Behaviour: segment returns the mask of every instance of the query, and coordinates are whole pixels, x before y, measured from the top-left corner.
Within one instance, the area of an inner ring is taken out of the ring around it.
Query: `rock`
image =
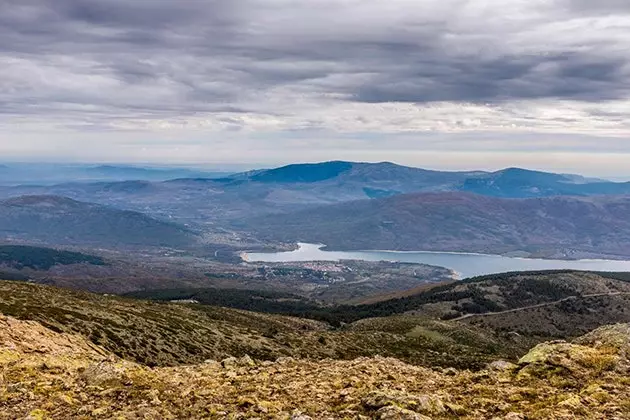
[[[588,334],[575,340],[575,344],[592,347],[601,351],[612,353],[618,356],[615,365],[615,369],[620,372],[626,374],[630,372],[630,324],[618,324],[599,328]]]
[[[580,397],[576,395],[571,395],[566,399],[558,404],[559,407],[565,408],[574,413],[580,413],[584,411],[584,406]]]
[[[255,361],[250,357],[250,356],[246,355],[240,358],[232,357],[225,358],[221,362],[221,366],[226,369],[241,367],[252,367],[256,365]]]
[[[246,355],[237,360],[240,366],[252,366],[252,367],[256,365],[255,361],[248,355]]]
[[[81,378],[88,386],[109,387],[115,387],[125,385],[130,383],[130,380],[126,373],[124,365],[101,362],[99,363],[88,366],[81,374]]]
[[[223,359],[221,362],[221,366],[224,368],[233,368],[237,366],[238,364],[238,359],[235,357],[230,357]]]
[[[445,403],[445,408],[446,406],[447,410],[456,415],[460,416],[466,414],[467,411],[466,408],[458,404],[452,403],[447,403],[449,402]]]
[[[487,367],[488,370],[497,371],[509,371],[514,370],[518,368],[518,366],[512,363],[502,360],[491,362]]]
[[[428,417],[410,410],[394,406],[388,406],[380,409],[376,412],[375,418],[383,420],[432,420]]]
[[[291,416],[290,420],[311,420],[313,419],[309,416],[305,415],[301,412],[299,411],[295,411]]]
[[[450,367],[442,370],[443,374],[447,375],[448,376],[453,376],[457,375],[458,371],[455,369],[451,367]]]
[[[426,395],[419,395],[421,396],[407,394],[399,391],[391,391],[387,392],[379,391],[375,391],[368,394],[362,401],[363,405],[369,409],[378,409],[389,406],[395,406],[413,410],[420,413],[431,415],[443,414],[447,411],[441,399],[437,397]]]
[[[520,413],[512,412],[510,413],[508,413],[504,418],[504,420],[525,420],[526,418],[526,416]]]
[[[603,352],[591,347],[563,342],[541,343],[520,359],[518,363],[521,368],[518,374],[522,376],[529,375],[547,378],[554,376],[562,376],[580,380],[599,375],[602,371],[611,370],[617,365],[619,357],[613,354]]]
[[[618,351],[621,356],[628,358],[630,358],[630,324],[618,324],[599,328],[575,340],[574,343],[581,345],[589,346],[597,348],[612,348]]]

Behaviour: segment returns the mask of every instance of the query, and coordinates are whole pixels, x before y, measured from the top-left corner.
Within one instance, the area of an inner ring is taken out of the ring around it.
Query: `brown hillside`
[[[626,324],[602,328],[578,340],[579,345],[560,342],[540,344],[515,364],[494,362],[487,370],[477,373],[453,370],[442,371],[411,366],[394,359],[380,358],[361,358],[351,361],[282,359],[275,362],[257,362],[249,358],[233,359],[184,367],[151,369],[138,364],[122,361],[74,335],[53,333],[37,324],[1,317],[0,327],[0,419],[172,419],[195,418],[337,419],[352,418],[411,419],[624,419],[630,419],[630,326]]]

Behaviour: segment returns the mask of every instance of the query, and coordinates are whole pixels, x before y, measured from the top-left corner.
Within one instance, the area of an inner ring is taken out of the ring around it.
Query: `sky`
[[[330,160],[390,161],[436,169],[494,169],[513,166],[604,176],[630,177],[630,2],[626,0],[47,0],[0,0],[0,158],[7,161],[107,162],[270,166],[283,163]]]

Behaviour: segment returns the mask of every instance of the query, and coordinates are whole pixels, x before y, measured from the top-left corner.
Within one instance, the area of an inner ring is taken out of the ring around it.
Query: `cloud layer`
[[[22,137],[28,144],[45,143],[36,133],[48,133],[48,141],[59,141],[61,134],[79,139],[96,132],[117,136],[135,147],[152,147],[144,138],[162,139],[175,148],[179,140],[203,145],[223,137],[250,142],[271,142],[292,132],[298,144],[308,131],[312,144],[319,138],[382,133],[382,142],[391,136],[438,133],[445,142],[463,133],[500,133],[504,138],[494,151],[521,147],[505,139],[523,133],[556,133],[625,138],[630,132],[630,3],[623,0],[388,0],[320,0],[316,1],[273,0],[0,0],[0,150],[17,150],[8,144]],[[566,143],[558,142],[550,149],[561,150]]]

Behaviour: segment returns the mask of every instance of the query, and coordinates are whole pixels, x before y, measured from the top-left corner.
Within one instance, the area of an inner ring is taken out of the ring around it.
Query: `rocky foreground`
[[[275,362],[257,362],[247,357],[184,367],[153,369],[119,359],[79,336],[54,332],[37,323],[0,316],[0,419],[190,419],[223,418],[333,419],[352,418],[411,419],[576,419],[630,419],[630,324],[624,324],[601,328],[571,343],[557,342],[542,344],[533,349],[516,364],[496,362],[479,372],[442,369],[435,370],[413,366],[388,358],[361,358],[353,361],[281,359]]]

